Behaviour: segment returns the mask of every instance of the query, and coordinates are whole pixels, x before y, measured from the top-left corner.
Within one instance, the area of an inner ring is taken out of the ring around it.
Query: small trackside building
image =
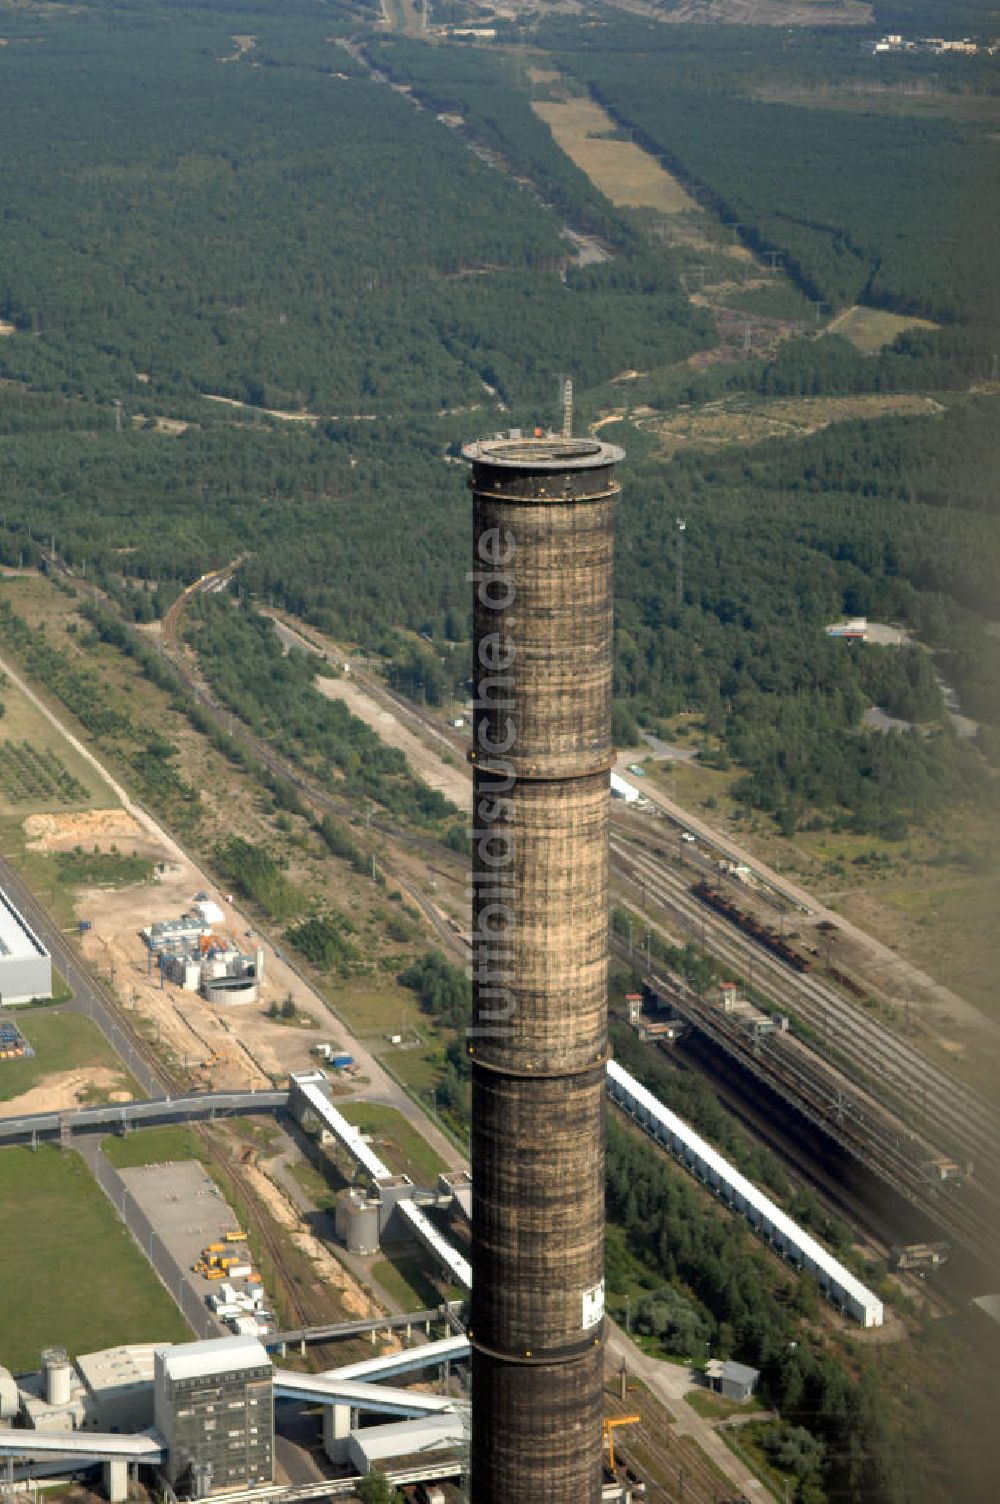
[[[49,998],[52,994],[52,966],[50,954],[4,892],[0,889],[0,1005],[24,1003],[34,998]]]
[[[732,1360],[711,1359],[706,1363],[705,1373],[708,1386],[724,1398],[744,1402],[751,1398],[756,1388],[760,1376],[759,1370]]]
[[[670,1150],[690,1172],[716,1191],[731,1208],[741,1212],[760,1237],[785,1256],[791,1263],[814,1274],[821,1294],[866,1328],[883,1325],[883,1303],[878,1297],[711,1146],[612,1059],[608,1064],[608,1089],[612,1099],[632,1115],[655,1140]]]

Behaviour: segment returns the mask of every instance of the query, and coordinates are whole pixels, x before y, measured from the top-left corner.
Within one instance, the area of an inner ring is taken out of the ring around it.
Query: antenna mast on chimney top
[[[567,439],[572,438],[573,422],[573,382],[571,377],[565,377],[562,383],[562,407],[563,411],[562,438]]]

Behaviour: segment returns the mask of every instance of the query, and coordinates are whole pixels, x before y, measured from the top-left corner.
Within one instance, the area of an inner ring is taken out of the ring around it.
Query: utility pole
[[[683,594],[684,586],[683,579],[684,557],[684,536],[686,529],[686,521],[682,518],[676,518],[676,525],[678,530],[677,549],[676,594],[676,605],[679,611],[683,605]]]

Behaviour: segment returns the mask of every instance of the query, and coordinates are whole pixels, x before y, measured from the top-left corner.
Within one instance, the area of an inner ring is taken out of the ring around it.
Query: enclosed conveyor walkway
[[[292,1399],[315,1404],[349,1407],[353,1410],[409,1418],[447,1412],[454,1408],[453,1402],[446,1397],[339,1378],[334,1374],[308,1374],[276,1369],[272,1372],[275,1399]]]

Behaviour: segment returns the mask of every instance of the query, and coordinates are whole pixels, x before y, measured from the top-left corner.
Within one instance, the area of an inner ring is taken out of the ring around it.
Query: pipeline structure
[[[472,944],[473,1017],[467,1046],[472,1063],[472,1420],[471,1485],[476,1504],[508,1504],[515,1498],[545,1499],[546,1504],[596,1504],[601,1495],[605,1071],[607,1055],[608,844],[612,669],[612,524],[621,449],[589,439],[512,437],[468,444],[463,452],[472,465],[474,633]]]

